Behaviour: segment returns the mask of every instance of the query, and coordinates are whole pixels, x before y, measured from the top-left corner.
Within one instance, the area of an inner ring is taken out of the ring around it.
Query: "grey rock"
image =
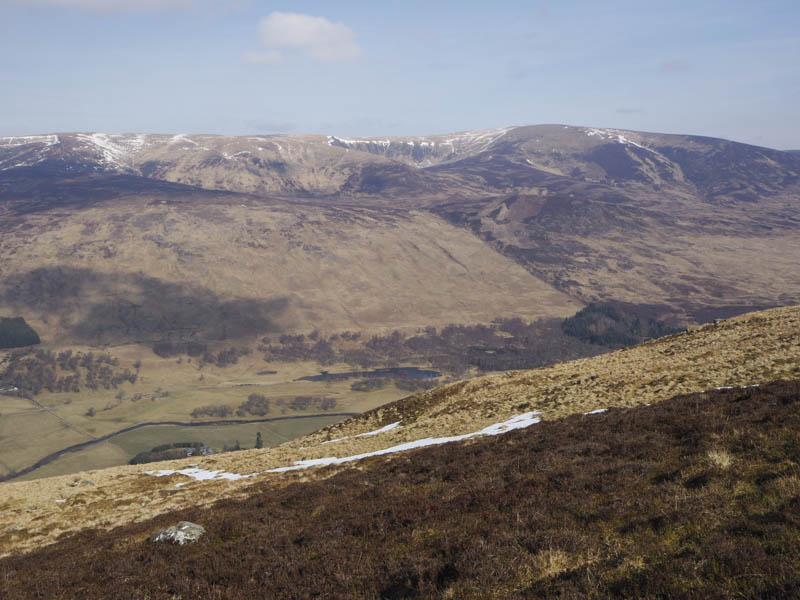
[[[86,486],[93,486],[96,484],[95,483],[89,480],[83,480],[81,481],[76,481],[71,484],[71,487]]]
[[[205,534],[205,530],[202,526],[189,522],[183,521],[175,525],[168,528],[156,531],[150,536],[149,541],[156,543],[170,543],[182,545],[195,542]]]

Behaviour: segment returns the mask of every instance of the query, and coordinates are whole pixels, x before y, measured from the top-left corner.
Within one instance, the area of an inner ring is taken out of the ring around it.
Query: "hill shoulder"
[[[295,466],[296,461],[316,461],[331,457],[349,457],[378,452],[424,440],[469,435],[523,413],[541,412],[538,418],[546,421],[613,407],[639,406],[658,402],[670,397],[730,386],[747,386],[783,378],[800,378],[800,306],[751,313],[605,355],[533,370],[491,375],[440,387],[368,412],[363,415],[277,447],[143,466],[130,466],[26,482],[0,484],[5,497],[0,514],[0,554],[29,549],[51,541],[61,534],[86,528],[109,528],[145,519],[172,509],[207,506],[222,497],[247,496],[246,486],[263,480],[279,487],[296,475],[272,473],[268,470]],[[213,480],[198,480],[179,473],[159,478],[145,473],[153,469],[172,470],[191,468],[214,473]],[[318,470],[298,470],[300,478],[317,477]],[[84,487],[71,485],[87,478],[96,486]]]
[[[87,531],[30,554],[0,560],[0,590],[5,598],[62,597],[212,597],[223,593],[227,598],[332,596],[343,598],[703,597],[791,597],[800,594],[799,573],[797,477],[800,380],[681,396],[647,407],[613,409],[598,415],[575,415],[497,437],[421,450],[388,462],[380,458],[322,479],[276,487],[266,482],[249,488],[246,499],[222,501],[209,509],[189,508],[109,532]],[[208,534],[193,546],[165,547],[147,541],[153,531],[184,519],[201,523]]]

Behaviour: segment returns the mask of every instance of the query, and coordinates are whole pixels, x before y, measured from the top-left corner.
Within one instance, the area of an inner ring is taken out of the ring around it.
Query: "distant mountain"
[[[127,174],[212,189],[241,192],[319,195],[392,191],[399,195],[422,191],[424,199],[405,198],[407,203],[429,203],[437,198],[438,184],[471,188],[475,194],[555,183],[548,175],[583,182],[617,187],[638,184],[699,195],[707,202],[748,201],[798,183],[797,160],[779,151],[710,138],[555,125],[542,125],[419,137],[350,139],[317,135],[231,136],[79,133],[0,138],[0,172],[22,175],[76,175],[101,172]]]
[[[44,335],[91,341],[145,340],[166,336],[236,337],[247,332],[423,326],[454,321],[486,321],[498,316],[567,316],[584,303],[599,301],[658,304],[690,321],[707,319],[716,311],[733,312],[800,301],[797,236],[800,225],[800,156],[719,139],[557,125],[538,125],[432,136],[352,139],[323,135],[230,136],[74,133],[0,138],[0,267],[0,311],[20,311]],[[155,306],[151,289],[169,290]],[[197,311],[184,310],[189,298],[197,299]],[[207,316],[226,314],[224,324]]]
[[[800,150],[787,150],[786,152],[794,154],[800,154]]]

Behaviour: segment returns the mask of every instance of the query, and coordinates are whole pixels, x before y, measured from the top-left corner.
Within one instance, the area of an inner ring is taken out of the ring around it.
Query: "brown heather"
[[[211,508],[189,508],[108,532],[92,530],[65,537],[47,548],[0,560],[0,595],[4,598],[127,598],[131,599],[260,598],[703,598],[791,598],[800,596],[800,507],[798,479],[800,472],[800,380],[675,397],[649,407],[614,409],[599,415],[574,415],[500,436],[363,461],[359,469],[325,470],[321,479],[277,487],[266,481],[248,488],[246,498],[222,500]],[[201,523],[209,534],[194,546],[159,546],[146,541],[149,532],[182,519]],[[724,470],[708,463],[709,452],[716,448],[733,456],[735,466]]]
[[[186,467],[190,460],[143,466],[117,468],[41,480],[0,485],[0,555],[27,551],[54,541],[60,535],[89,528],[107,529],[144,520],[178,509],[192,510],[211,505],[221,498],[248,498],[250,485],[257,481],[277,490],[290,483],[329,477],[336,469],[309,470],[287,475],[263,474],[267,469],[292,464],[294,460],[359,454],[422,438],[470,433],[525,411],[541,410],[543,420],[554,420],[600,408],[637,406],[656,403],[672,396],[734,385],[744,386],[777,380],[800,378],[800,307],[790,307],[753,313],[609,354],[534,370],[487,376],[438,388],[400,401],[278,447],[194,459],[200,467],[240,473],[263,473],[254,479],[231,482],[195,482],[181,476],[158,478],[142,474],[146,469]],[[702,459],[706,468],[735,477],[744,468],[736,454],[729,468],[721,468],[709,452],[731,450],[717,443],[704,448]],[[403,426],[381,435],[348,439],[333,445],[320,442],[370,431],[401,419]],[[566,560],[557,553],[538,557],[538,563],[557,570]],[[91,479],[97,486],[71,487],[73,480]],[[736,493],[747,494],[749,482],[737,480]],[[353,467],[340,470],[357,470],[363,463],[351,463]],[[794,479],[781,484],[792,490]],[[174,484],[189,481],[177,489]],[[402,454],[396,460],[407,460]]]

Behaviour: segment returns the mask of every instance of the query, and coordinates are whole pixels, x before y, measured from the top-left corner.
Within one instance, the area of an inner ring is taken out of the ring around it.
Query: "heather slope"
[[[540,411],[539,418],[547,421],[600,409],[656,403],[675,395],[734,385],[747,386],[800,375],[800,307],[790,307],[749,314],[608,354],[534,370],[491,375],[442,387],[397,402],[275,448],[217,455],[150,466],[125,467],[27,482],[0,484],[5,495],[0,552],[31,548],[51,540],[60,533],[90,527],[106,528],[139,520],[176,508],[210,504],[224,495],[246,495],[245,485],[261,481],[279,484],[287,476],[265,471],[294,465],[295,461],[358,455],[431,438],[469,434],[522,413]],[[243,475],[257,473],[254,479],[200,481],[178,474],[160,478],[144,474],[145,470],[184,468],[191,463],[203,469]],[[97,485],[89,487],[71,487],[72,482],[87,478]],[[400,421],[400,425],[375,435],[361,436]],[[316,477],[319,473],[313,469],[300,471],[300,477]]]
[[[389,460],[377,459],[315,481],[288,480],[281,488],[265,482],[248,488],[242,500],[223,500],[210,509],[189,508],[109,532],[91,531],[68,537],[41,551],[0,560],[0,590],[6,598],[123,596],[133,598],[215,597],[436,598],[584,598],[588,597],[781,598],[797,596],[800,523],[797,429],[800,425],[800,382],[778,382],[756,388],[723,390],[678,397],[647,407],[615,409],[600,415],[575,415],[491,438],[421,450]],[[151,532],[183,519],[203,524],[208,534],[193,546],[158,546],[146,540]]]

